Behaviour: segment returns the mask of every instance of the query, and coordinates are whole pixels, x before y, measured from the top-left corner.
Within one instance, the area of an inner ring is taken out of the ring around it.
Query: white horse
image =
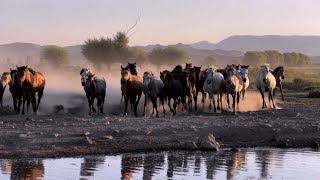
[[[221,105],[221,111],[222,109],[222,95],[224,88],[225,84],[225,80],[223,75],[221,73],[217,72],[212,68],[208,68],[207,71],[207,77],[203,87],[205,92],[207,92],[209,95],[210,104],[209,105],[209,109],[211,109],[211,101],[213,101],[214,108],[214,112],[216,112],[217,109],[220,110],[220,103]],[[217,94],[218,96],[218,100],[217,98],[218,106],[216,110],[216,108],[214,95]]]
[[[98,114],[103,113],[103,109],[106,91],[106,82],[103,76],[92,74],[89,69],[90,68],[82,68],[82,70],[80,72],[81,79],[81,83],[84,88],[88,101],[89,105],[89,115],[92,115],[92,112],[96,112],[96,111],[93,104],[94,103],[94,99],[97,99],[97,102]]]
[[[165,88],[164,84],[162,80],[155,77],[152,72],[144,72],[143,79],[144,90],[145,98],[144,108],[143,115],[145,115],[147,102],[150,99],[153,105],[153,113],[151,114],[154,114],[154,110],[156,110],[156,114],[157,118],[159,116],[157,106],[157,99],[159,98],[162,104],[163,108],[163,112],[165,113],[164,103],[165,95]]]
[[[249,64],[248,66],[246,65],[241,65],[240,69],[236,71],[239,73],[238,74],[242,80],[243,84],[243,88],[241,92],[242,94],[242,99],[244,100],[245,95],[246,91],[246,90],[249,86],[250,83],[248,75],[249,71],[248,73]]]
[[[273,108],[276,108],[274,103],[273,94],[274,89],[276,86],[276,80],[275,78],[269,70],[270,69],[270,65],[268,64],[264,64],[260,66],[260,71],[258,75],[257,76],[256,82],[256,86],[259,90],[261,94],[263,101],[262,109],[263,108],[267,108],[264,97],[264,93],[267,92],[269,92],[269,104],[270,102],[270,98],[272,101]],[[270,105],[271,107],[271,104]]]

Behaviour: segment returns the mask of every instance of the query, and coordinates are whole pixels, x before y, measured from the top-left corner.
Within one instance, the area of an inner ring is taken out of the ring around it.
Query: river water
[[[203,179],[299,179],[320,179],[320,152],[307,149],[284,149],[262,148],[256,148],[252,149],[243,149],[238,152],[225,151],[217,152],[201,152],[179,151],[169,152],[124,154],[101,156],[90,156],[70,158],[52,159],[1,159],[1,169],[0,180],[13,179],[35,179],[57,180],[68,179],[72,180],[85,179],[104,179],[108,180],[117,179],[142,179],[146,180],[153,179],[188,179],[192,180]]]

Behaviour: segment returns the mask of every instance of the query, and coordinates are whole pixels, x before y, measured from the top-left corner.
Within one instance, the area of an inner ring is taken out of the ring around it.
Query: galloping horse
[[[97,99],[97,102],[98,114],[103,113],[103,108],[105,99],[106,89],[106,83],[105,79],[101,76],[93,74],[90,72],[89,68],[82,68],[80,72],[81,79],[81,83],[84,88],[85,93],[88,100],[89,108],[89,115],[91,116],[93,111],[94,112],[96,111],[94,107],[94,100]]]
[[[243,83],[243,88],[241,92],[242,94],[242,99],[244,100],[245,95],[246,91],[246,90],[249,86],[250,80],[249,82],[248,71],[249,65],[241,65],[241,68],[238,70],[240,78],[242,79]]]
[[[17,72],[18,86],[22,87],[23,97],[23,107],[22,114],[26,113],[25,112],[25,102],[30,96],[34,112],[36,115],[42,98],[45,86],[46,85],[45,78],[42,73],[34,71],[33,69],[29,68],[26,66],[18,67],[17,65]],[[36,92],[38,95],[38,101],[36,101]]]
[[[166,90],[166,94],[168,97],[168,105],[170,109],[171,112],[173,112],[173,116],[176,114],[177,110],[177,106],[181,101],[183,104],[183,105],[185,104],[184,89],[180,81],[179,80],[175,80],[174,77],[173,73],[167,73],[163,80]],[[172,98],[174,101],[173,105],[173,109],[172,109],[170,101],[171,101]]]
[[[121,71],[124,70],[129,70],[132,75],[137,75],[136,65],[136,61],[135,63],[129,63],[128,61],[128,65],[126,67],[122,67],[121,65]],[[123,89],[124,81],[123,83],[121,79],[120,84],[121,82],[121,90],[122,94],[121,98],[120,103],[121,105],[123,100],[124,94]]]
[[[224,88],[225,84],[225,80],[222,74],[213,70],[214,69],[210,68],[207,71],[207,78],[204,84],[204,91],[208,93],[210,102],[209,109],[211,109],[211,101],[213,101],[214,108],[214,112],[216,112],[217,109],[220,110],[220,103],[221,105],[221,110],[222,108],[222,95]],[[217,97],[218,107],[216,110],[215,100],[214,95],[217,94]]]
[[[239,108],[240,94],[243,88],[243,83],[242,79],[237,76],[236,69],[233,67],[228,66],[226,69],[227,76],[225,85],[225,89],[227,93],[227,97],[230,93],[232,95],[233,101],[233,112],[236,113],[235,108],[236,102],[237,104],[237,108]]]
[[[10,73],[6,72],[2,74],[0,82],[0,102],[2,107],[3,105],[3,98],[4,92],[6,88],[6,87],[10,82],[11,84],[12,79]],[[14,109],[16,112],[16,109],[14,105]]]
[[[285,101],[284,98],[282,86],[282,81],[285,77],[284,76],[284,67],[282,66],[277,67],[274,71],[271,71],[271,72],[275,78],[276,80],[276,87],[277,85],[280,89],[281,94],[282,96],[282,100]],[[273,96],[275,96],[275,90],[273,93]]]
[[[257,74],[256,85],[257,89],[259,89],[261,95],[263,100],[263,103],[262,108],[267,108],[264,97],[264,93],[267,91],[269,94],[269,104],[271,99],[273,107],[274,108],[276,108],[274,104],[273,92],[275,87],[276,87],[276,80],[274,76],[271,74],[269,69],[270,65],[269,64],[265,64],[260,66],[260,71],[258,75]]]
[[[165,95],[165,87],[163,81],[155,77],[154,77],[152,72],[144,72],[143,78],[144,90],[145,97],[144,110],[143,115],[145,115],[146,107],[148,99],[150,99],[153,105],[153,113],[154,115],[154,110],[156,110],[156,114],[157,118],[159,116],[157,106],[157,99],[159,98],[162,104],[163,108],[163,112],[165,113],[164,103]]]
[[[197,97],[199,92],[203,93],[202,94],[202,103],[206,102],[205,101],[205,97],[206,95],[203,87],[206,80],[206,78],[202,72],[201,74],[201,70],[202,66],[199,67],[195,66],[194,65],[195,73],[195,87],[196,91],[194,95],[195,110],[197,110]]]
[[[123,86],[123,90],[125,101],[125,108],[124,115],[127,115],[127,108],[129,100],[131,101],[129,102],[133,105],[134,111],[134,113],[136,117],[138,116],[137,111],[137,107],[141,97],[143,90],[143,86],[142,79],[139,77],[135,75],[132,75],[129,70],[123,69],[122,65],[121,67],[121,81],[124,82]]]

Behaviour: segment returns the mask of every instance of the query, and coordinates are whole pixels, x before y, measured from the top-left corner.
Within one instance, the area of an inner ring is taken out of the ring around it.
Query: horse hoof
[[[95,113],[97,111],[94,109],[91,110]]]
[[[127,116],[127,113],[124,113],[123,116]]]
[[[157,115],[156,113],[156,117],[159,117],[158,113]]]

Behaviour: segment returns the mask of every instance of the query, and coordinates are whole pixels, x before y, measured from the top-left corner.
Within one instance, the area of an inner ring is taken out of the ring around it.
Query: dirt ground
[[[104,115],[95,115],[91,117],[85,115],[69,113],[64,113],[60,115],[41,115],[35,116],[11,115],[2,108],[0,113],[8,115],[0,115],[0,158],[41,157],[56,157],[111,153],[141,151],[174,150],[182,149],[187,150],[202,149],[199,145],[203,139],[207,138],[209,134],[213,135],[220,144],[221,148],[266,146],[271,147],[293,148],[298,147],[318,147],[320,140],[320,99],[311,99],[291,96],[286,98],[286,103],[278,103],[279,109],[273,110],[263,110],[240,112],[235,115],[228,111],[220,113],[215,113],[207,111],[203,112],[179,113],[175,118],[168,113],[164,117],[161,109],[159,118],[151,116],[135,118],[130,115],[125,117],[108,114]]]

